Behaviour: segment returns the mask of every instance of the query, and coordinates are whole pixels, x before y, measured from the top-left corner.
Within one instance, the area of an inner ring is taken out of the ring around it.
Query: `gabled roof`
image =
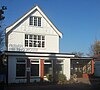
[[[42,11],[39,7],[40,6],[35,5],[37,6],[34,7],[28,12],[24,15],[18,20],[10,26],[6,28],[6,31],[7,33],[20,23],[20,22],[30,15],[30,14],[36,10],[38,10],[40,13],[44,18],[50,25],[55,31],[59,36],[60,37],[62,37],[62,34],[56,27],[49,19]]]

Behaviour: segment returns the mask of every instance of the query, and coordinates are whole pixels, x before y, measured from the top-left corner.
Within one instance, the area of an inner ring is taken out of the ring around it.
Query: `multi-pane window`
[[[35,35],[29,34],[25,34],[25,47],[40,47],[44,48],[45,46],[45,36],[41,35]]]
[[[44,60],[44,76],[49,75],[47,74],[52,75],[53,70],[52,69],[52,60]]]
[[[26,62],[25,59],[21,58],[18,58],[16,62],[16,77],[24,77],[25,75],[26,66]]]
[[[31,60],[31,76],[39,76],[39,60]]]
[[[32,25],[37,26],[41,26],[41,17],[31,16],[30,19],[29,24]]]

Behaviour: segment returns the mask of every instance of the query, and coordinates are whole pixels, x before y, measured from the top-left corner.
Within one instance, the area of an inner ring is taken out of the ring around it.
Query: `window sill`
[[[42,28],[44,27],[40,26],[29,25],[29,27],[34,27],[38,28]]]
[[[20,76],[18,77],[17,75],[16,79],[26,79],[26,77],[25,76],[21,77]]]

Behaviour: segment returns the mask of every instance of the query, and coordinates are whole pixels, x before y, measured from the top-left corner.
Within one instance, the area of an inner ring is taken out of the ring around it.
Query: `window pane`
[[[37,35],[34,35],[34,40],[38,39],[37,38]]]
[[[58,64],[56,65],[57,69],[57,73],[60,74],[58,73],[62,74],[63,72],[63,64]]]
[[[52,63],[52,61],[50,60],[46,60],[43,62],[48,63]]]
[[[42,47],[45,47],[45,43],[46,42],[42,41]]]
[[[39,64],[31,64],[31,76],[39,76]]]
[[[34,26],[37,26],[37,17],[34,17]]]
[[[25,47],[28,47],[28,40],[25,40]]]
[[[42,40],[45,40],[45,36],[42,36]]]
[[[29,47],[32,47],[32,43],[29,43]]]
[[[42,18],[38,17],[38,26],[41,26],[41,19]]]
[[[38,47],[41,47],[41,41],[38,41]]]
[[[29,20],[29,25],[33,25],[33,16],[31,16]]]
[[[25,34],[25,39],[28,39],[28,35]]]
[[[39,34],[38,36],[38,40],[41,40],[41,36]]]
[[[52,75],[52,65],[50,64],[45,64],[44,67],[44,75],[46,76],[48,74]]]
[[[32,36],[34,35],[29,35],[29,39],[32,39]]]
[[[16,64],[16,76],[17,76],[21,77],[19,76],[25,76],[25,64]]]
[[[17,58],[17,62],[24,62],[25,64],[25,59],[23,58]]]
[[[37,41],[34,41],[34,47],[37,47]]]

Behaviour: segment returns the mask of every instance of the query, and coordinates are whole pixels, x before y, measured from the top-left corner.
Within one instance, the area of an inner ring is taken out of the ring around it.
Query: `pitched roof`
[[[6,31],[7,33],[20,23],[20,22],[30,15],[30,14],[36,10],[38,10],[40,13],[50,25],[55,31],[59,36],[60,37],[62,37],[62,34],[57,28],[49,19],[42,11],[39,7],[40,6],[35,5],[37,6],[34,7],[28,12],[19,19],[14,23],[6,28]]]

